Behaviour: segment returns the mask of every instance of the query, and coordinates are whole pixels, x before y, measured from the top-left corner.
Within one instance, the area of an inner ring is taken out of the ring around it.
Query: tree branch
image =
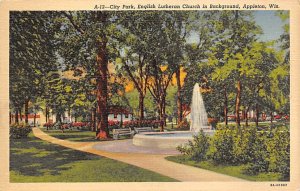
[[[157,103],[159,103],[159,99],[158,98],[155,94],[155,93],[152,92],[149,86],[151,85],[149,83],[147,87],[150,93]]]
[[[139,92],[143,92],[142,91],[138,83],[131,72],[129,68],[129,67],[125,61],[123,61],[123,64],[126,71],[130,77],[132,81],[133,81],[135,86],[138,90]]]
[[[72,25],[75,29],[75,31],[76,29],[79,33],[84,34],[84,31],[77,25],[73,19],[74,18],[70,15],[72,14],[67,14],[66,12],[62,12],[63,15],[70,21]]]

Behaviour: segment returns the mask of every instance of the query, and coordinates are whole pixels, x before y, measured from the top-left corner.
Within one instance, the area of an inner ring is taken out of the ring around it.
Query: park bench
[[[153,127],[135,127],[134,129],[135,133],[138,133],[136,134],[143,132],[153,132],[154,131]]]
[[[121,129],[113,129],[113,139],[118,139],[120,135],[129,135],[130,137],[131,138],[132,138],[134,134],[134,130],[133,132],[130,128],[123,128]]]

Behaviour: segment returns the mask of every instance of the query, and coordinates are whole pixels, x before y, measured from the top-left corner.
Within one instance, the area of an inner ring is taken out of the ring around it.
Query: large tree
[[[14,106],[16,113],[16,120],[18,116],[18,112],[24,105],[25,111],[25,122],[28,123],[29,106],[29,102],[42,95],[44,84],[42,80],[47,73],[55,68],[55,46],[54,35],[55,27],[50,20],[54,17],[51,12],[32,12],[24,11],[22,12],[10,12],[10,90],[10,101]]]
[[[78,67],[83,67],[90,76],[94,76],[96,83],[97,112],[99,116],[97,119],[97,125],[96,138],[105,138],[109,137],[108,124],[108,62],[114,60],[114,44],[115,38],[113,37],[117,34],[116,29],[118,16],[115,12],[101,11],[77,11],[75,12],[61,12],[61,37],[63,38],[62,45],[62,49],[64,49],[62,56],[66,65],[72,68],[73,70]]]
[[[218,36],[219,37],[218,42],[215,42],[218,47],[216,53],[213,53],[211,58],[216,65],[216,69],[215,72],[218,80],[225,81],[231,81],[235,83],[235,116],[237,125],[240,125],[240,115],[242,99],[242,95],[243,85],[245,77],[245,72],[247,68],[248,63],[244,58],[248,51],[251,47],[252,43],[256,41],[261,31],[259,27],[255,23],[251,16],[251,12],[239,11],[222,11],[219,17],[219,21],[216,21],[215,30],[219,33]],[[225,84],[224,89],[227,88]],[[224,107],[224,114],[226,109]]]

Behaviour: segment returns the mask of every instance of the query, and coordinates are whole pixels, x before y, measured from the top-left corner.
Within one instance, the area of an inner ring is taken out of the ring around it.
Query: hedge
[[[10,137],[16,139],[24,138],[28,136],[28,135],[32,130],[32,129],[28,124],[22,123],[16,123],[11,125],[10,126]]]

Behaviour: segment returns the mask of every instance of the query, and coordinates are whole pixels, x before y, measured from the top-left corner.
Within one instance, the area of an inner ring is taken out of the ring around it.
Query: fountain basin
[[[194,140],[193,139],[194,132],[184,131],[173,131],[171,132],[149,132],[137,134],[133,137],[133,144],[137,146],[167,149],[174,149],[178,146],[186,143],[190,140]],[[205,130],[204,132],[209,135],[213,134],[214,131],[210,130]]]

